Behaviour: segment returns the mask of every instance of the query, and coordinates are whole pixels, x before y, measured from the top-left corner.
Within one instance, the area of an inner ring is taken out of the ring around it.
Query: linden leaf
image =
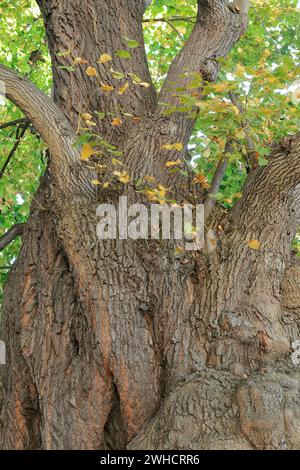
[[[114,89],[114,87],[113,86],[101,83],[101,87],[102,91],[107,92],[113,91]]]
[[[115,158],[111,158],[113,159],[111,160],[113,165],[119,165],[123,166],[123,163],[119,160]]]
[[[254,239],[252,240],[251,240],[247,243],[249,248],[253,249],[254,250],[259,250],[261,245],[261,244],[258,240]]]
[[[124,73],[117,71],[113,69],[110,69],[110,71],[112,75],[112,77],[118,80],[120,80],[124,78],[125,77]]]
[[[125,184],[126,184],[130,181],[130,177],[128,173],[125,171],[121,173],[122,172],[115,171],[113,174],[118,177],[119,181]]]
[[[149,86],[151,85],[147,82],[138,82],[134,84],[147,88],[151,87]]]
[[[179,159],[175,160],[177,161],[169,161],[165,163],[167,164],[165,164],[167,168],[168,168],[179,165],[183,162]]]
[[[95,122],[90,120],[87,120],[85,121],[88,126],[96,126],[96,123]]]
[[[155,178],[154,177],[149,175],[145,175],[144,178],[145,181],[150,182],[154,182],[155,180]]]
[[[63,57],[67,55],[70,55],[71,51],[69,48],[68,50],[62,51],[57,52],[56,55],[59,57]]]
[[[80,57],[76,57],[74,60],[74,64],[76,65],[81,64],[86,64],[89,62]]]
[[[206,158],[208,158],[210,156],[211,152],[211,148],[207,147],[203,152],[203,156]]]
[[[89,77],[93,77],[97,76],[97,70],[93,67],[89,66],[88,68],[87,66],[86,75],[88,75]]]
[[[120,95],[124,94],[128,88],[130,86],[128,85],[130,84],[126,83],[121,87],[119,88],[118,93]]]
[[[174,150],[181,151],[183,148],[183,144],[181,143],[175,143],[171,144],[166,144],[162,146],[163,149],[170,150]]]
[[[87,113],[83,113],[85,114],[82,114],[82,117],[85,121],[92,120],[92,118],[93,118],[91,114]]]
[[[114,118],[112,122],[111,123],[112,126],[116,127],[121,126],[123,122],[122,121],[120,118]]]
[[[81,155],[81,159],[84,160],[88,160],[95,152],[91,145],[88,143],[84,143],[82,146]]]
[[[125,50],[118,50],[116,53],[116,54],[119,58],[130,59],[131,57],[131,56],[130,52],[129,52]]]
[[[123,38],[125,39],[128,47],[132,49],[133,49],[139,46],[139,42],[135,40],[127,38],[128,37]]]
[[[112,57],[108,54],[105,53],[105,54],[100,55],[99,60],[98,58],[98,63],[103,64],[108,62],[112,60]]]

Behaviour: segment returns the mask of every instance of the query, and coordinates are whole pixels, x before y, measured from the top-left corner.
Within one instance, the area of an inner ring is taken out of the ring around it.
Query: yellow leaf
[[[83,113],[85,114],[82,114],[82,118],[86,121],[88,120],[92,120],[92,118],[93,118],[91,114],[87,113]]]
[[[100,185],[100,184],[99,180],[95,180],[95,179],[91,181],[93,185],[97,185],[95,186],[99,185]]]
[[[112,126],[116,127],[121,126],[123,122],[122,121],[120,118],[114,118],[112,122],[111,123]]]
[[[227,90],[228,89],[228,85],[221,83],[217,84],[214,84],[210,86],[212,87],[214,91],[218,92],[222,92]]]
[[[114,87],[113,86],[101,83],[101,87],[102,91],[107,92],[113,91],[114,89]]]
[[[243,77],[245,73],[245,67],[240,63],[239,62],[236,66],[236,73],[238,77]]]
[[[138,85],[146,88],[150,87],[150,84],[147,82],[137,82],[139,83],[135,83]]]
[[[86,64],[89,62],[80,57],[76,57],[74,60],[74,64],[76,65],[81,64]]]
[[[108,62],[112,60],[112,57],[108,54],[104,53],[106,54],[102,54],[99,58],[98,63],[103,64]]]
[[[89,126],[96,126],[96,123],[90,120],[86,120],[86,124]]]
[[[259,250],[261,245],[261,244],[258,240],[254,239],[248,242],[248,247],[254,250]]]
[[[170,150],[174,150],[181,151],[183,148],[183,144],[181,143],[175,143],[171,144],[166,144],[162,146],[163,149]]]
[[[105,182],[103,185],[103,188],[106,189],[109,187],[110,183],[109,182]]]
[[[154,182],[155,180],[155,178],[153,176],[145,175],[144,178],[145,181],[150,182]]]
[[[169,161],[165,163],[167,164],[165,164],[167,168],[168,168],[179,165],[182,163],[180,159],[175,160],[177,161]]]
[[[125,183],[123,184],[127,184],[130,180],[130,178],[129,174],[125,171],[121,173],[122,172],[118,172],[116,170],[113,174],[117,176],[118,176],[120,182]]]
[[[208,158],[210,156],[211,152],[211,148],[207,147],[203,152],[203,156],[206,158]]]
[[[95,68],[90,66],[88,68],[87,66],[86,75],[88,75],[89,77],[93,77],[97,76],[97,72]]]
[[[113,165],[119,165],[123,166],[123,163],[119,160],[115,158],[111,158],[113,159],[111,160]]]
[[[158,195],[160,198],[164,198],[166,194],[167,188],[163,187],[165,186],[159,185],[158,186]]]
[[[176,246],[175,249],[175,255],[179,255],[183,253],[184,251],[184,249],[182,247],[178,246]]]
[[[95,152],[91,145],[88,143],[84,143],[82,146],[81,155],[81,159],[84,160],[88,160]]]
[[[120,95],[124,94],[128,88],[130,86],[128,85],[130,84],[126,83],[121,87],[119,88],[118,93]]]

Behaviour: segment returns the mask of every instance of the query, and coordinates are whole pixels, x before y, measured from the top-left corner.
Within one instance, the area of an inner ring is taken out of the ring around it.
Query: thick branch
[[[142,17],[145,9],[145,0],[99,0],[88,3],[88,9],[84,6],[86,2],[74,2],[50,0],[36,0],[43,15],[53,67],[54,89],[54,99],[69,119],[73,127],[77,128],[79,115],[83,113],[91,113],[97,121],[94,111],[102,111],[107,113],[107,117],[98,121],[98,132],[107,137],[111,135],[111,117],[110,113],[115,114],[123,111],[137,116],[141,116],[152,111],[156,103],[156,93],[152,85],[147,88],[132,84],[132,81],[128,73],[132,73],[140,77],[143,82],[151,83],[143,39]],[[116,51],[126,49],[131,53],[131,60],[118,57]],[[113,60],[103,64],[99,63],[99,56],[104,53],[109,54]],[[86,73],[88,65],[94,67],[98,75],[94,77],[87,77]],[[127,47],[126,37],[138,42],[138,47],[131,49]],[[111,94],[101,90],[101,83],[113,86],[114,90]],[[124,80],[117,80],[112,76],[111,69],[124,74]],[[125,94],[118,94],[117,90],[128,81],[130,85]],[[75,59],[81,57],[83,62],[76,65]],[[117,131],[125,133],[125,125]],[[72,89],[72,93],[65,94],[65,89]],[[72,51],[62,55],[58,53],[65,51]],[[66,69],[66,67],[73,67],[73,71]],[[129,119],[123,116],[122,121]]]
[[[26,224],[16,224],[7,231],[4,235],[0,237],[0,251],[1,251],[7,246],[13,242],[18,236],[22,236],[24,231],[25,225]]]
[[[247,23],[247,18],[243,15],[233,13],[228,7],[227,2],[220,0],[198,0],[198,12],[197,21],[192,33],[182,50],[173,62],[171,66],[160,96],[160,101],[176,106],[180,104],[178,89],[185,89],[184,94],[188,91],[191,83],[194,79],[194,73],[200,73],[204,80],[213,81],[216,79],[219,68],[217,58],[226,56],[234,44],[240,37],[245,30]]]
[[[195,26],[189,38],[179,54],[172,63],[159,97],[159,103],[164,103],[164,106],[159,106],[158,113],[163,116],[167,104],[167,110],[175,111],[168,118],[170,133],[170,137],[166,137],[166,142],[174,140],[183,144],[184,152],[194,127],[197,111],[189,104],[185,110],[187,95],[196,100],[200,99],[203,85],[203,81],[215,81],[219,68],[218,58],[225,57],[245,30],[247,23],[247,17],[231,11],[227,3],[221,0],[198,0],[198,14]],[[164,155],[158,156],[155,160],[160,160]],[[174,158],[178,158],[178,154]]]
[[[250,173],[243,191],[243,197],[232,210],[230,218],[234,226],[233,230],[243,233],[250,233],[262,243],[269,242],[270,233],[276,233],[278,237],[272,237],[278,247],[285,244],[285,251],[290,252],[290,245],[300,222],[299,198],[300,192],[300,134],[283,139],[273,150],[267,166],[257,168]]]
[[[16,104],[24,113],[41,135],[51,152],[51,162],[54,176],[56,175],[60,186],[65,189],[70,187],[72,183],[81,185],[78,180],[74,181],[74,177],[70,171],[70,167],[77,168],[80,164],[80,156],[78,151],[74,148],[75,134],[68,121],[59,108],[43,92],[38,89],[27,79],[19,76],[16,72],[0,64],[0,80],[4,82],[7,98]],[[83,171],[80,177],[84,178]]]

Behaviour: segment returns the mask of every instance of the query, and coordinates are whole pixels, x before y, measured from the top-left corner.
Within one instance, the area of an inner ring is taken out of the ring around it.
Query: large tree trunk
[[[299,281],[300,268],[290,257],[291,243],[300,219],[300,137],[289,138],[273,148],[269,164],[250,173],[241,200],[226,217],[216,208],[209,215],[210,227],[222,226],[215,249],[177,254],[170,243],[122,240],[99,242],[96,236],[96,207],[102,201],[116,202],[120,194],[127,194],[132,201],[138,198],[132,186],[116,185],[113,191],[96,190],[90,183],[92,176],[72,144],[80,113],[113,112],[121,107],[141,119],[137,124],[129,116],[112,135],[110,118],[97,121],[97,131],[124,152],[124,165],[133,180],[150,174],[162,185],[174,188],[174,196],[195,200],[182,177],[165,172],[165,162],[171,156],[160,149],[167,142],[183,142],[185,151],[195,122],[183,112],[166,117],[161,113],[154,88],[132,87],[123,95],[102,93],[94,80],[85,74],[86,66],[78,66],[73,74],[58,66],[70,65],[71,57],[57,55],[58,51],[71,49],[73,58],[82,57],[94,67],[101,52],[110,53],[123,48],[122,39],[126,35],[139,41],[140,47],[134,50],[132,63],[119,59],[111,66],[118,71],[131,71],[151,83],[143,43],[142,22],[143,0],[79,1],[38,0],[45,22],[55,84],[54,104],[29,84],[4,67],[0,67],[0,78],[6,81],[8,95],[30,118],[49,146],[51,156],[49,166],[33,202],[19,258],[12,270],[5,291],[1,335],[7,346],[7,364],[2,375],[1,448],[8,449],[145,449],[247,449],[300,448],[300,369],[291,362],[291,342],[299,338],[300,310]],[[174,88],[187,87],[193,72],[200,72],[208,80],[215,80],[218,69],[217,57],[226,55],[245,29],[246,18],[234,13],[220,0],[200,0],[198,20],[188,41],[172,65],[158,100],[177,106]],[[106,67],[97,64],[98,75],[103,83],[111,82]],[[254,239],[260,240],[260,250],[251,250],[247,242]],[[202,203],[203,195],[199,193],[196,200]]]

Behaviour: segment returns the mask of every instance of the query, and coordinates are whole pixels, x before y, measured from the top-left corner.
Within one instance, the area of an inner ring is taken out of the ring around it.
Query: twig
[[[242,120],[242,126],[245,132],[245,138],[247,146],[248,153],[248,157],[249,163],[251,167],[255,167],[257,166],[257,162],[255,158],[255,151],[256,151],[254,142],[251,136],[251,128],[247,119],[246,118]],[[245,115],[246,111],[244,107],[240,101],[235,93],[230,91],[229,93],[229,97],[233,105],[237,107],[241,115]]]
[[[0,237],[0,251],[1,251],[7,246],[14,241],[17,237],[22,235],[24,231],[25,225],[26,224],[16,224],[8,230],[4,235]]]
[[[13,147],[10,152],[0,172],[0,179],[2,178],[7,167],[11,160],[21,141],[26,131],[29,126],[29,121],[27,121],[23,127],[20,134],[15,142]]]
[[[154,22],[164,22],[181,21],[186,21],[192,24],[194,24],[194,20],[198,17],[194,16],[187,17],[173,16],[175,17],[170,17],[166,18],[162,17],[152,18],[147,18],[143,19],[144,24],[145,23]]]
[[[180,32],[175,27],[172,23],[171,21],[167,20],[166,19],[167,24],[174,30],[181,40],[183,43],[184,41],[184,39]]]
[[[220,159],[216,168],[212,181],[210,188],[204,202],[205,219],[207,219],[211,211],[216,204],[216,200],[213,196],[218,192],[225,174],[228,164],[229,157],[226,155],[233,152],[233,148],[230,142],[227,142],[225,149],[225,153],[224,157]]]
[[[250,4],[254,12],[261,24],[265,32],[269,38],[273,43],[274,44],[276,49],[279,47],[278,43],[274,40],[267,29],[263,20],[258,12],[256,8],[251,1]]]
[[[10,127],[20,124],[24,124],[28,122],[29,122],[27,118],[21,118],[16,120],[15,120],[2,124],[0,124],[0,130]]]

